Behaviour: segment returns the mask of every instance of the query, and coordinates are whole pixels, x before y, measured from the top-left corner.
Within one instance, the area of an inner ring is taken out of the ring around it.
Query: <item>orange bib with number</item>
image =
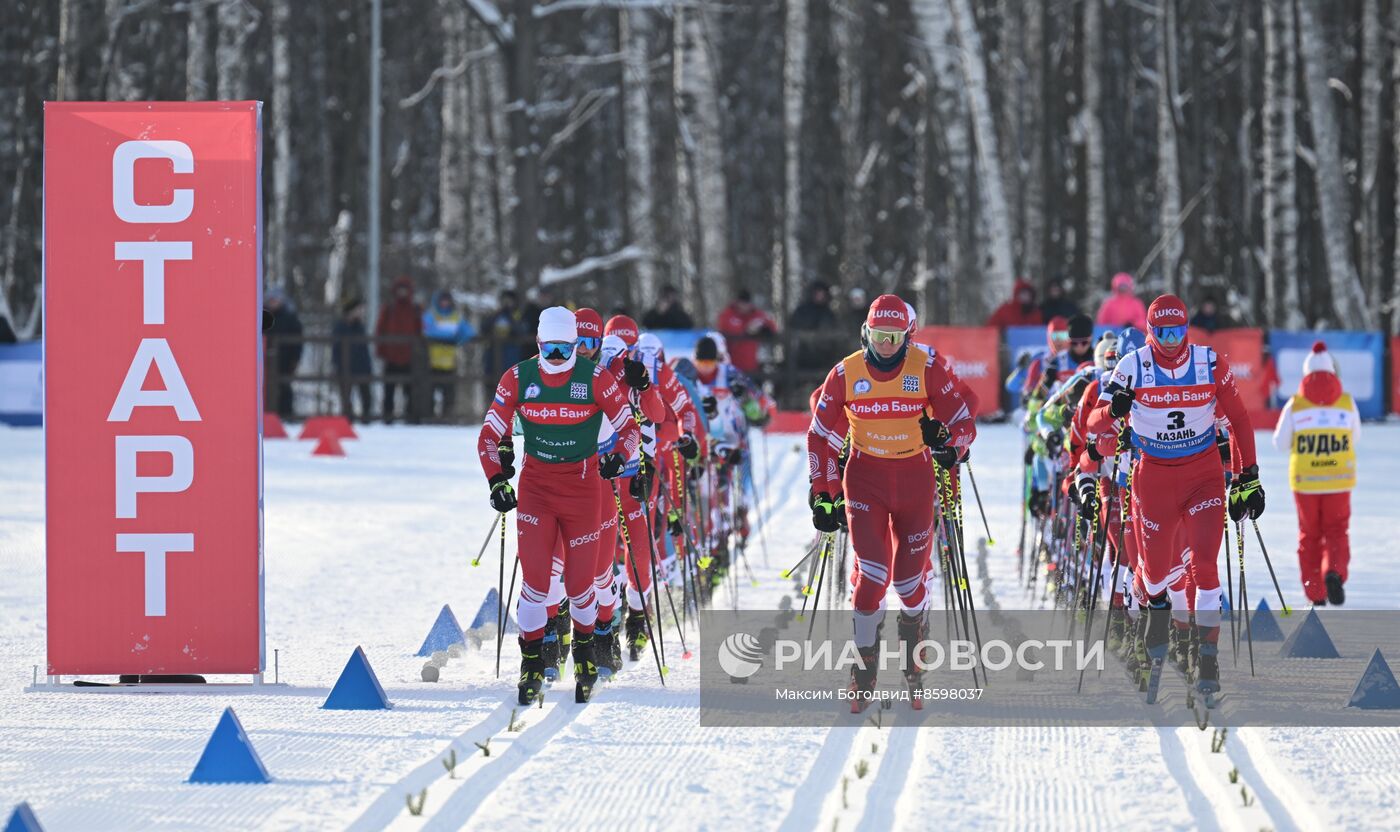
[[[883,381],[873,378],[862,351],[855,352],[843,360],[845,384],[845,408],[848,419],[852,446],[858,451],[883,458],[900,459],[925,452],[919,421],[928,403],[924,377],[928,356],[924,351],[911,347],[901,367],[892,379]]]

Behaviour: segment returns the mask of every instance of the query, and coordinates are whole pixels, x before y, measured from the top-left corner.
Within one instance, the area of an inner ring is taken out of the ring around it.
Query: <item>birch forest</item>
[[[504,287],[554,286],[557,295],[640,311],[673,284],[697,319],[708,320],[743,286],[782,316],[813,280],[916,298],[925,322],[978,323],[1010,294],[1014,278],[1065,280],[1081,303],[1097,303],[1115,271],[1134,273],[1144,296],[1172,289],[1192,304],[1213,294],[1240,324],[1397,329],[1400,192],[1400,0],[383,0],[382,17],[381,266],[384,284],[405,273],[425,292],[441,287],[487,298]],[[325,310],[366,291],[372,10],[369,0],[4,0],[0,23],[0,310],[29,338],[40,329],[43,103],[48,100],[258,99],[262,101],[265,276],[309,310]]]

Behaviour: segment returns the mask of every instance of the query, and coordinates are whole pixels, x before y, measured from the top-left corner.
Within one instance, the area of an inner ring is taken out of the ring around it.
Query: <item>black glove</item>
[[[508,443],[503,443],[498,446],[498,456],[501,468],[501,474],[507,479],[511,479],[516,475],[516,470],[514,465],[515,457],[515,452],[512,444]]]
[[[728,387],[732,395],[737,398],[742,398],[747,390],[746,384],[738,378],[733,378],[729,380]]]
[[[705,465],[694,464],[686,467],[686,476],[688,480],[693,483],[698,483],[702,476],[705,470]]]
[[[813,513],[813,524],[817,531],[824,533],[833,533],[838,531],[840,527],[836,506],[828,493],[824,492],[819,492],[811,495],[809,499],[809,503]]]
[[[1035,457],[1035,451],[1033,446],[1028,444],[1024,453],[1024,465],[1028,467],[1033,464]]]
[[[1115,418],[1122,418],[1130,412],[1135,396],[1135,392],[1132,388],[1124,387],[1120,387],[1113,393],[1110,405],[1110,413]]]
[[[737,466],[741,464],[743,457],[742,450],[737,447],[731,449],[726,452],[724,458],[725,462],[731,466]]]
[[[1232,521],[1240,521],[1247,515],[1252,519],[1258,519],[1265,511],[1265,493],[1258,476],[1258,464],[1245,468],[1231,483],[1229,495],[1229,514]]]
[[[602,455],[599,460],[599,475],[606,480],[612,480],[620,476],[626,465],[626,461],[622,455],[616,452],[609,452]]]
[[[684,534],[684,528],[682,524],[681,514],[677,509],[673,508],[668,511],[666,518],[668,533],[672,536],[681,538]]]
[[[717,399],[713,395],[703,397],[702,402],[702,409],[708,419],[713,419],[717,417],[718,413]]]
[[[1050,496],[1048,491],[1044,490],[1032,490],[1028,503],[1029,509],[1033,517],[1040,518],[1045,516],[1049,513],[1050,503]]]
[[[1228,435],[1218,430],[1216,436],[1216,446],[1223,464],[1228,469],[1231,463],[1231,447]]]
[[[1030,352],[1023,352],[1018,355],[1016,362],[1016,368],[1022,370],[1026,369],[1032,361],[1032,356]]]
[[[945,447],[952,436],[944,423],[936,419],[932,419],[925,414],[919,418],[923,442],[929,447],[935,450]]]
[[[1088,476],[1081,476],[1076,483],[1076,489],[1078,494],[1079,512],[1084,519],[1091,520],[1097,516],[1099,511],[1099,502],[1095,478]]]
[[[1048,452],[1051,457],[1057,457],[1063,447],[1063,432],[1059,429],[1053,429],[1046,435],[1045,440]]]
[[[1130,428],[1125,423],[1119,433],[1117,449],[1120,454],[1127,453],[1132,449],[1132,436]]]
[[[1102,454],[1098,451],[1096,442],[1091,441],[1086,444],[1086,451],[1091,460],[1095,462],[1101,462],[1103,458]]]
[[[498,474],[490,478],[490,502],[494,510],[503,513],[513,510],[517,505],[517,500],[515,492],[507,477],[502,474]]]
[[[652,478],[651,468],[647,460],[643,459],[639,465],[637,472],[631,478],[629,485],[629,495],[639,503],[643,503],[649,498]]]
[[[1052,387],[1058,380],[1059,375],[1057,369],[1052,364],[1047,364],[1044,369],[1042,380],[1043,385],[1047,388]]]
[[[959,449],[953,446],[943,445],[936,448],[931,449],[931,454],[934,461],[941,467],[945,469],[951,469],[959,463]]]
[[[832,501],[840,528],[844,530],[848,528],[848,522],[846,512],[846,502],[843,494],[838,494]]]
[[[650,379],[646,368],[643,363],[624,356],[623,360],[624,380],[628,387],[640,392],[650,388]]]
[[[698,458],[699,452],[699,447],[695,437],[688,433],[682,435],[676,443],[676,448],[682,458],[688,461],[693,461]]]

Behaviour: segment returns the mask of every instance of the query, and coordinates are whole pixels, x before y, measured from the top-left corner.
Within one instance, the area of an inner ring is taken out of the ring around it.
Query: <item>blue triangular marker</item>
[[[323,705],[323,709],[356,710],[387,709],[392,707],[385,694],[361,647],[357,647]]]
[[[1260,641],[1271,642],[1284,640],[1284,635],[1276,619],[1265,600],[1261,599],[1256,611],[1250,615],[1250,633],[1254,641]]]
[[[449,605],[445,604],[425,639],[416,656],[423,657],[431,656],[433,652],[447,650],[451,645],[464,643],[462,629]]]
[[[471,629],[478,630],[486,626],[496,624],[500,602],[500,596],[497,588],[490,588],[471,624]],[[505,626],[506,632],[515,632],[516,628],[511,616],[507,612]]]
[[[230,706],[223,713],[200,758],[187,782],[209,784],[232,783],[267,783],[272,779],[250,742],[241,723]]]
[[[1316,609],[1311,609],[1307,616],[1288,637],[1281,648],[1280,655],[1286,658],[1311,658],[1318,659],[1339,658],[1340,656],[1317,614]]]
[[[1222,595],[1221,600],[1222,612],[1228,612],[1232,610],[1232,606],[1229,599],[1228,595]]]
[[[1367,709],[1400,709],[1400,686],[1380,650],[1376,649],[1367,667],[1361,676],[1348,703],[1348,707]]]
[[[44,832],[30,806],[25,802],[21,802],[14,809],[3,832]]]

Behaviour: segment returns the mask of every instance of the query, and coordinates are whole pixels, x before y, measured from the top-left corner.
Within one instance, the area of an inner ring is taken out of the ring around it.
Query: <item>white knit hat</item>
[[[1327,350],[1325,343],[1320,340],[1314,343],[1312,350],[1304,360],[1303,369],[1304,376],[1315,372],[1321,372],[1336,373],[1335,363]]]
[[[562,306],[545,308],[541,313],[538,326],[537,339],[540,343],[559,342],[573,342],[578,338],[575,314],[567,308]]]

